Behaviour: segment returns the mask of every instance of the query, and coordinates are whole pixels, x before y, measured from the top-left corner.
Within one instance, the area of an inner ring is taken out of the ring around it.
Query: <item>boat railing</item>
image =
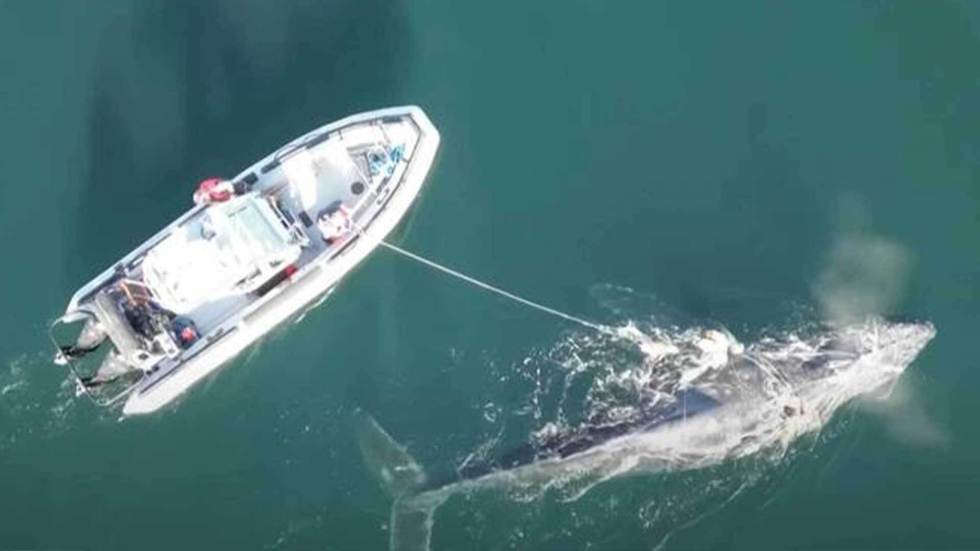
[[[267,198],[268,203],[280,222],[286,229],[289,234],[294,241],[304,247],[308,246],[310,242],[309,237],[301,228],[291,213],[287,215],[285,210],[281,208],[274,195]]]

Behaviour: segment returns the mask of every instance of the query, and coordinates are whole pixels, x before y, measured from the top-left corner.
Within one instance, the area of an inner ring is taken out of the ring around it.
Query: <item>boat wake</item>
[[[51,437],[62,433],[68,428],[70,415],[77,401],[74,381],[63,377],[57,370],[37,368],[50,362],[50,356],[45,353],[19,355],[8,362],[0,373],[0,424],[5,428],[0,433],[0,451],[11,448],[24,438],[42,436]],[[37,388],[57,387],[53,400],[51,392],[40,392]]]

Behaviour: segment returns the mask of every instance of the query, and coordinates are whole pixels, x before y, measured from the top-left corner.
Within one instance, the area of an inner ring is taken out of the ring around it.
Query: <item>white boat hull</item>
[[[124,415],[146,414],[156,411],[170,403],[200,381],[231,361],[245,349],[287,320],[298,316],[319,303],[395,229],[408,211],[423,186],[438,150],[440,138],[437,130],[418,106],[385,109],[352,116],[317,129],[299,138],[245,170],[236,178],[267,171],[271,162],[279,166],[279,160],[288,158],[292,153],[282,154],[294,144],[302,144],[311,137],[379,119],[410,117],[418,129],[419,136],[412,154],[392,191],[386,191],[385,203],[377,197],[378,209],[368,224],[358,230],[359,236],[337,254],[325,254],[310,261],[283,284],[274,288],[266,299],[244,310],[210,334],[204,335],[199,346],[186,351],[177,363],[154,369],[135,386],[126,398],[123,408]],[[84,287],[73,298],[68,308],[69,315],[87,295],[111,278],[111,268]],[[122,264],[136,254],[139,249],[122,260]],[[189,213],[173,224],[189,218]]]

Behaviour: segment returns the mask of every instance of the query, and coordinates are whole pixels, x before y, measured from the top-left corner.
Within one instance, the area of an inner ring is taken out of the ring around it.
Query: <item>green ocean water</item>
[[[75,289],[189,207],[195,182],[214,174],[233,174],[303,131],[354,112],[408,103],[421,105],[442,132],[443,144],[426,189],[396,238],[400,244],[548,304],[609,324],[649,317],[686,325],[723,325],[747,341],[767,331],[792,329],[817,315],[819,279],[841,237],[856,228],[901,253],[904,276],[872,285],[896,288],[882,304],[890,317],[932,321],[939,335],[904,375],[887,414],[846,407],[823,433],[780,464],[740,462],[704,472],[633,476],[602,483],[578,499],[485,492],[455,497],[437,512],[433,549],[776,549],[980,549],[976,496],[980,494],[979,363],[980,236],[980,2],[683,2],[560,0],[501,2],[342,0],[275,2],[244,0],[72,2],[0,0],[0,141],[5,179],[0,189],[0,249],[4,257],[0,354],[0,549],[203,549],[362,550],[387,548],[389,501],[364,468],[352,434],[351,411],[367,408],[426,465],[445,472],[480,447],[520,440],[554,413],[547,388],[556,366],[541,358],[582,329],[482,293],[380,250],[302,323],[283,328],[159,415],[124,420],[74,397],[61,369],[51,364],[46,330]]]

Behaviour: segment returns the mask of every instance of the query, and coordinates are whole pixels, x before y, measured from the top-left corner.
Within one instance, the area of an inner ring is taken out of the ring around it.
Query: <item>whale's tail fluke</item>
[[[355,415],[355,430],[359,447],[366,467],[393,501],[390,519],[390,542],[389,547],[391,551],[429,551],[434,510],[438,503],[428,504],[409,499],[418,494],[425,486],[427,478],[423,469],[403,446],[396,442],[377,422],[371,415],[359,410]]]
[[[357,439],[366,467],[379,482],[386,493],[395,500],[417,492],[426,482],[426,476],[423,470],[405,448],[399,444],[384,430],[370,414],[360,410],[355,415],[355,424]]]

